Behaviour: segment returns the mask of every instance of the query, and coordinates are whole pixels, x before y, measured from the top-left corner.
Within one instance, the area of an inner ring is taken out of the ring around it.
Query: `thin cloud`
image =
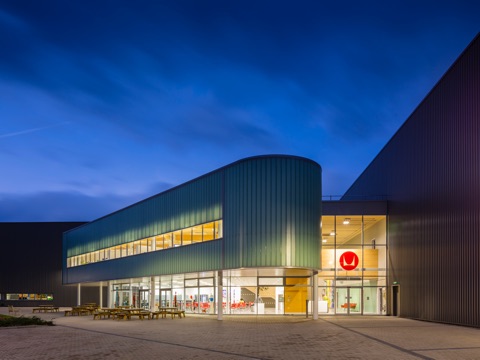
[[[38,127],[20,131],[8,133],[6,134],[0,135],[0,139],[4,138],[8,138],[27,134],[44,130],[64,125],[71,123],[68,121],[64,122],[42,127]]]

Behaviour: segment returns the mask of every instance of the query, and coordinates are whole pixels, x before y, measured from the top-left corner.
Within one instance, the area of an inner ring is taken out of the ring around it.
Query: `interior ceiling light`
[[[350,218],[345,218],[343,222],[344,225],[346,225],[350,224]]]
[[[322,239],[322,242],[325,243],[327,242],[327,239]]]
[[[334,236],[335,234],[335,232],[333,230],[330,232],[330,236]]]

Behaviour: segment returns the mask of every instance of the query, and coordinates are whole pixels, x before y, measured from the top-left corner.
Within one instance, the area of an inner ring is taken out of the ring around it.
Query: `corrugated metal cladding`
[[[2,259],[0,263],[0,287],[1,303],[10,305],[35,307],[46,302],[39,300],[29,300],[5,301],[5,294],[27,293],[32,294],[53,294],[55,306],[69,306],[76,301],[76,287],[63,287],[60,273],[62,258],[61,247],[62,235],[64,231],[80,226],[83,222],[34,222],[32,223],[0,223],[0,242],[2,246]],[[91,294],[88,289],[85,293],[85,298],[88,302]],[[94,299],[98,299],[98,289],[94,289]]]
[[[400,285],[400,315],[406,317],[480,327],[480,212],[480,35],[474,40],[345,195],[346,199],[360,195],[387,194],[389,198],[389,236],[391,261],[390,272],[390,281],[398,281]]]
[[[275,157],[271,156],[247,159],[225,169],[224,237],[225,245],[225,268],[283,266],[319,268],[320,240],[321,194],[321,167],[314,162],[306,159],[294,157]]]
[[[84,266],[69,268],[64,278],[64,283],[76,283],[102,281],[160,275],[190,272],[216,270],[221,268],[222,240],[216,240],[173,249],[154,252],[119,259],[112,261],[108,261],[95,263]]]
[[[225,268],[283,266],[319,268],[320,264],[321,171],[319,164],[307,159],[290,156],[262,156],[241,160],[176,188],[117,212],[64,234],[64,257],[111,246],[133,240],[222,218],[223,222],[223,239],[70,268],[66,269],[65,260],[63,266],[63,283],[72,283],[221,269]]]
[[[65,244],[67,248],[67,256],[72,256],[121,244],[127,242],[219,219],[222,217],[222,180],[221,173],[214,172],[148,199],[87,224],[77,229],[65,233]]]

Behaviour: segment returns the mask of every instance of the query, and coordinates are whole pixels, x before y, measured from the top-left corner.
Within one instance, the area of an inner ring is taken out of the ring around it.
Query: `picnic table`
[[[111,309],[107,309],[103,308],[101,309],[96,309],[94,313],[93,314],[93,318],[94,320],[98,318],[98,319],[107,318],[108,316],[109,320],[112,315],[112,313]]]
[[[158,307],[159,311],[157,312],[152,312],[152,317],[154,317],[154,316],[158,319],[160,315],[164,318],[165,318],[167,314],[171,314],[172,320],[177,315],[180,319],[182,316],[185,317],[185,311],[183,310],[178,309],[178,307]]]
[[[89,306],[81,305],[83,306],[76,306],[71,308],[73,309],[69,310],[65,310],[65,316],[70,315],[79,315],[77,316],[86,315],[92,315],[97,309],[97,307]]]
[[[133,317],[137,317],[141,320],[147,319],[151,319],[151,315],[150,311],[148,311],[142,308],[125,308],[123,309],[117,308],[109,311],[112,315],[114,319],[120,319],[129,320]]]
[[[39,312],[58,312],[60,308],[52,305],[40,305],[37,307],[32,309],[32,313]]]

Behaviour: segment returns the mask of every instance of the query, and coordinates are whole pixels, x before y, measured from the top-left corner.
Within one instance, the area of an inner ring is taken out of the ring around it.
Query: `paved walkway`
[[[217,321],[215,317],[196,315],[180,319],[138,320],[93,320],[93,316],[64,317],[62,313],[37,315],[45,319],[52,319],[57,326],[38,326],[7,328],[0,328],[0,359],[16,360],[41,359],[202,359],[380,359],[480,359],[480,329],[446,325],[389,317],[322,317],[316,321],[299,317],[288,316],[282,317],[224,316],[224,321]],[[31,316],[31,308],[21,308],[21,314]],[[0,313],[7,314],[8,308],[0,308]]]

